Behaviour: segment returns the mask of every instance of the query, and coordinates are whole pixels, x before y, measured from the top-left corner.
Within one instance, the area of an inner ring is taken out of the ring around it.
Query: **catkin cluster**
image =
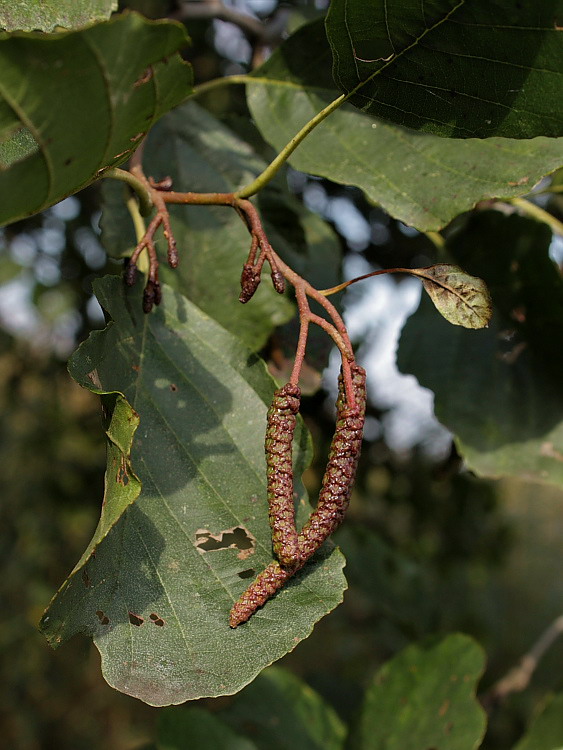
[[[266,436],[266,452],[268,472],[268,493],[274,550],[278,560],[270,564],[254,581],[233,606],[230,613],[230,624],[233,628],[244,622],[273,595],[299,570],[341,523],[349,503],[361,447],[366,404],[365,371],[354,363],[351,370],[355,402],[353,407],[348,406],[342,375],[340,375],[335,431],[317,505],[299,533],[295,527],[293,495],[292,442],[299,402],[299,389],[289,384],[276,392],[272,406],[268,414],[268,426]]]

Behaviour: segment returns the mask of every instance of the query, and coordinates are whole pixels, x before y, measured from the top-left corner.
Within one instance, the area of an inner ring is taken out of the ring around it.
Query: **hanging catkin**
[[[300,560],[297,531],[295,525],[295,513],[293,484],[292,445],[296,422],[296,416],[299,410],[301,393],[299,387],[289,383],[275,392],[272,404],[268,412],[265,445],[267,468],[267,492],[269,508],[269,519],[272,532],[272,541],[274,553],[283,566],[293,566]]]
[[[278,562],[273,562],[261,573],[232,607],[230,615],[230,626],[234,628],[249,619],[251,615],[282,587],[288,579],[296,573],[341,523],[349,503],[361,447],[366,402],[365,371],[355,363],[351,367],[352,381],[356,405],[350,408],[347,404],[342,374],[339,379],[339,393],[337,401],[336,428],[329,453],[329,457],[316,508],[298,536],[298,562],[291,566],[282,567]]]

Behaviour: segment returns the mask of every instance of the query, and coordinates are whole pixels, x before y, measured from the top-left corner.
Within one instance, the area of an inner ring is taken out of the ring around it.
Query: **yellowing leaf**
[[[486,284],[482,279],[470,275],[457,266],[448,264],[439,264],[425,268],[412,270],[411,273],[421,278],[424,287],[440,314],[450,323],[473,329],[479,329],[487,326],[492,314],[492,303]]]

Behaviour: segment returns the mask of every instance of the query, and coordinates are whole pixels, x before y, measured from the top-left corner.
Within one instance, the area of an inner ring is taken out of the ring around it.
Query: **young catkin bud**
[[[354,407],[348,407],[342,374],[339,379],[336,426],[317,506],[298,536],[298,547],[299,559],[293,566],[282,567],[276,562],[272,563],[261,573],[233,606],[230,615],[230,626],[234,628],[249,619],[253,613],[280,589],[290,577],[296,573],[341,523],[349,502],[361,448],[366,401],[365,370],[354,363],[351,368],[353,390],[356,403]]]
[[[267,492],[269,508],[269,519],[272,532],[273,550],[282,566],[293,566],[300,560],[297,531],[295,524],[295,511],[293,491],[292,445],[296,422],[296,416],[299,410],[301,392],[298,386],[289,383],[275,392],[267,417],[267,425],[265,441],[265,448],[267,468]]]
[[[127,286],[134,286],[136,280],[137,274],[137,266],[134,262],[130,262],[127,258],[124,270],[124,281]]]
[[[239,301],[244,304],[248,302],[251,299],[259,285],[261,279],[260,272],[256,270],[255,266],[249,263],[245,263],[241,275],[241,293],[239,297]]]

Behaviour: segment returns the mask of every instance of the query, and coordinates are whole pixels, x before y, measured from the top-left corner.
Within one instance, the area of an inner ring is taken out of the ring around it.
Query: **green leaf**
[[[0,8],[0,28],[9,31],[21,30],[26,31],[51,31],[57,26],[69,28],[85,25],[92,22],[106,20],[118,6],[117,0],[40,0],[17,0],[17,2],[4,2]]]
[[[191,92],[191,69],[175,53],[188,42],[183,26],[168,22],[150,22],[135,14],[127,14],[81,31],[52,34],[0,34],[0,66],[3,72],[0,87],[0,192],[3,197],[0,207],[0,224],[8,223],[42,210],[97,179],[103,170],[126,160],[155,121]]]
[[[540,714],[535,718],[526,734],[516,745],[513,750],[562,750],[563,746],[563,694],[558,694],[550,699]]]
[[[330,115],[309,134],[289,159],[289,163],[297,169],[341,183],[360,187],[371,201],[380,205],[394,217],[421,230],[439,230],[460,213],[471,208],[479,201],[493,197],[506,198],[524,194],[544,175],[553,171],[563,164],[563,139],[540,138],[522,141],[497,138],[482,140],[453,140],[412,131],[371,117],[345,104]],[[265,139],[280,151],[305,124],[338,95],[330,75],[331,55],[322,23],[317,22],[301,29],[283,44],[266,63],[252,74],[253,80],[247,87],[247,96],[252,115]]]
[[[560,0],[516,4],[511,0],[439,0],[431,3],[409,0],[399,3],[389,3],[385,0],[332,0],[325,24],[334,56],[333,77],[343,91],[351,94],[350,101],[361,110],[411,128],[443,136],[528,138],[541,135],[553,137],[563,135],[563,114],[552,105],[563,96],[560,62],[563,55],[563,36],[560,31],[563,9]]]
[[[346,734],[346,727],[332,708],[314,691],[297,677],[284,669],[273,667],[264,672],[250,685],[235,698],[233,704],[220,717],[236,730],[247,735],[259,750],[284,750],[288,748],[295,750],[342,750]]]
[[[256,746],[249,740],[236,734],[215,715],[196,706],[189,707],[177,707],[164,709],[159,716],[157,749],[164,750],[256,750]]]
[[[409,646],[384,665],[367,691],[363,707],[355,746],[360,750],[420,750],[424,748],[435,750],[473,750],[480,745],[486,726],[485,714],[475,697],[476,684],[484,669],[484,653],[476,643],[466,636],[454,633],[432,647],[417,645]]]
[[[108,277],[96,285],[98,298],[113,320],[105,330],[92,335],[71,360],[71,371],[79,383],[92,389],[91,373],[96,373],[96,392],[122,392],[141,420],[131,450],[131,467],[142,483],[142,492],[64,584],[43,618],[42,628],[53,646],[77,632],[91,633],[102,657],[103,674],[111,686],[155,706],[236,692],[308,635],[316,621],[340,603],[345,585],[342,554],[327,547],[247,623],[234,630],[228,626],[229,609],[251,580],[272,558],[266,499],[264,436],[267,406],[274,388],[261,360],[192,304],[165,286],[162,305],[147,317],[141,313],[141,283],[127,292],[118,277]],[[307,459],[307,436],[301,426],[296,434],[295,471],[300,476]],[[301,522],[311,509],[303,496],[297,506]],[[119,497],[124,487],[113,486]]]
[[[410,273],[420,278],[426,291],[437,309],[444,318],[452,324],[472,329],[479,329],[487,326],[492,314],[492,304],[488,290],[482,279],[470,275],[457,266],[449,264],[439,264],[422,269],[412,269]]]
[[[475,332],[449,326],[437,316],[429,303],[423,298],[419,308],[403,328],[397,361],[402,372],[415,374],[421,384],[434,392],[436,416],[456,435],[461,453],[474,471],[485,476],[513,475],[563,485],[563,400],[560,387],[563,377],[561,358],[557,356],[563,345],[563,283],[560,273],[548,256],[551,234],[546,225],[517,215],[505,216],[496,211],[474,213],[447,244],[453,259],[470,272],[483,278],[491,293],[495,310],[489,329]]]

